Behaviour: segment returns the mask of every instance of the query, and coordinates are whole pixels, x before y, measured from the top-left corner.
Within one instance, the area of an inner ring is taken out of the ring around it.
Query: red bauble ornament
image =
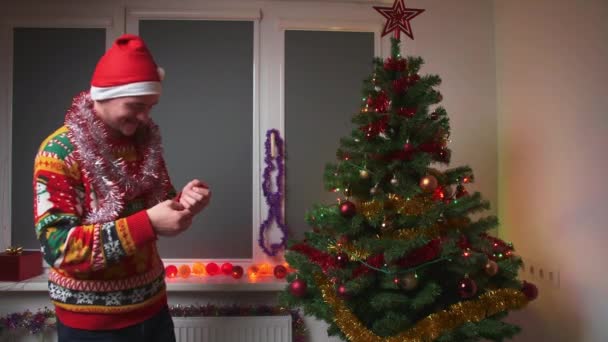
[[[498,272],[499,268],[498,264],[494,261],[489,259],[484,267],[484,270],[487,275],[492,276],[496,275]]]
[[[470,298],[474,296],[477,292],[477,285],[475,281],[467,277],[466,277],[460,281],[458,288],[459,293],[462,298]]]
[[[282,265],[276,265],[274,268],[273,272],[276,278],[278,279],[282,279],[286,277],[287,273],[287,269]]]
[[[345,201],[340,204],[340,212],[343,217],[349,218],[353,217],[356,213],[356,208],[355,204],[349,201]]]
[[[538,288],[532,283],[525,281],[523,281],[522,291],[528,299],[529,300],[531,301],[537,298],[538,294]]]
[[[234,279],[240,279],[242,276],[244,272],[243,268],[241,266],[235,265],[237,266],[233,266],[231,274]]]
[[[471,245],[466,235],[460,235],[460,236],[457,243],[460,248],[464,250],[464,249],[471,248]]]
[[[384,113],[388,110],[389,104],[389,98],[383,90],[374,100],[374,108],[376,112],[380,113]]]
[[[396,65],[396,70],[401,72],[406,70],[407,68],[407,61],[404,59],[401,58],[397,60]]]
[[[411,20],[423,12],[424,12],[424,9],[405,8],[404,0],[395,0],[395,1],[392,7],[386,7],[374,6],[374,9],[387,19],[387,21],[384,26],[382,36],[384,36],[394,31],[395,38],[399,40],[401,31],[405,33],[409,38],[414,39],[410,23]]]
[[[405,275],[399,280],[399,283],[400,287],[408,291],[415,289],[418,285],[418,278],[416,274],[412,273],[409,273]]]
[[[409,142],[406,142],[403,147],[403,151],[407,154],[412,154],[415,150],[414,145]]]
[[[407,79],[402,77],[393,81],[393,91],[395,94],[399,94],[404,93],[407,89],[408,84]]]
[[[348,296],[348,292],[346,286],[343,284],[342,284],[338,286],[337,293],[340,297],[345,298],[349,297]]]
[[[442,148],[437,153],[437,160],[444,163],[449,163],[451,154],[450,155],[450,151],[448,149]]]
[[[215,263],[211,262],[206,265],[205,268],[208,274],[211,276],[218,275],[216,274],[220,273],[220,267]]]
[[[349,259],[347,254],[345,253],[338,253],[336,257],[336,265],[341,268],[344,268],[347,264]]]
[[[421,144],[420,143],[419,149],[424,152],[429,153],[437,153],[440,151],[440,147],[438,143],[436,142],[429,142]]]
[[[176,277],[178,273],[178,269],[176,266],[172,265],[168,265],[165,269],[165,273],[168,278],[174,278]]]
[[[460,198],[468,195],[468,193],[464,186],[462,185],[458,185],[456,191],[455,196],[456,198]]]
[[[405,59],[401,58],[393,59],[392,57],[388,57],[384,62],[384,70],[389,71],[398,71],[402,72],[406,70],[407,68],[407,62]],[[404,79],[405,82],[408,79]]]
[[[392,57],[388,57],[384,62],[383,68],[387,71],[393,71],[395,67],[394,66],[394,59],[393,61]]]
[[[233,265],[230,263],[223,263],[221,267],[221,272],[226,275],[230,275],[232,273]]]
[[[443,187],[440,186],[436,188],[433,193],[433,200],[437,201],[441,201],[445,199],[445,193]]]
[[[292,295],[296,297],[302,297],[306,294],[307,286],[306,282],[304,280],[300,279],[295,279],[289,286],[289,290]]]

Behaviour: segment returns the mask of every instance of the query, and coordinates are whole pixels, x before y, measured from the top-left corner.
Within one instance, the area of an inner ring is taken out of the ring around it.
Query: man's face
[[[159,100],[160,95],[142,95],[140,96],[131,96],[99,101],[95,101],[94,106],[96,112],[99,118],[105,123],[112,133],[118,136],[133,136],[139,127],[147,125],[150,121],[149,114],[153,106],[157,104]]]

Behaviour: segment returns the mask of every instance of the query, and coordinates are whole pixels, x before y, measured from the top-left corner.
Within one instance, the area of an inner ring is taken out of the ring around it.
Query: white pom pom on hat
[[[162,88],[161,82],[164,78],[164,70],[157,66],[145,43],[140,37],[130,34],[125,34],[116,39],[112,47],[101,57],[92,76],[90,93],[93,100],[102,100],[130,96],[161,94]]]

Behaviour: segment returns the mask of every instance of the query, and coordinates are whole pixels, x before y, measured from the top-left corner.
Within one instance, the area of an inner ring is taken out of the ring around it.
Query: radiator
[[[256,316],[234,317],[173,317],[176,338],[177,342],[292,342],[292,319],[290,315],[283,316]]]

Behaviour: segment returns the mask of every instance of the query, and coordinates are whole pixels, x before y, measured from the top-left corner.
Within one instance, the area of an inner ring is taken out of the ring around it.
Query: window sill
[[[245,276],[239,280],[224,276],[210,276],[202,278],[196,277],[166,279],[168,293],[179,292],[278,292],[284,290],[287,283],[285,280],[280,280],[270,276],[254,279],[250,279]],[[20,282],[4,282],[0,281],[0,292],[44,292],[48,291],[48,278],[47,274],[43,274]]]

